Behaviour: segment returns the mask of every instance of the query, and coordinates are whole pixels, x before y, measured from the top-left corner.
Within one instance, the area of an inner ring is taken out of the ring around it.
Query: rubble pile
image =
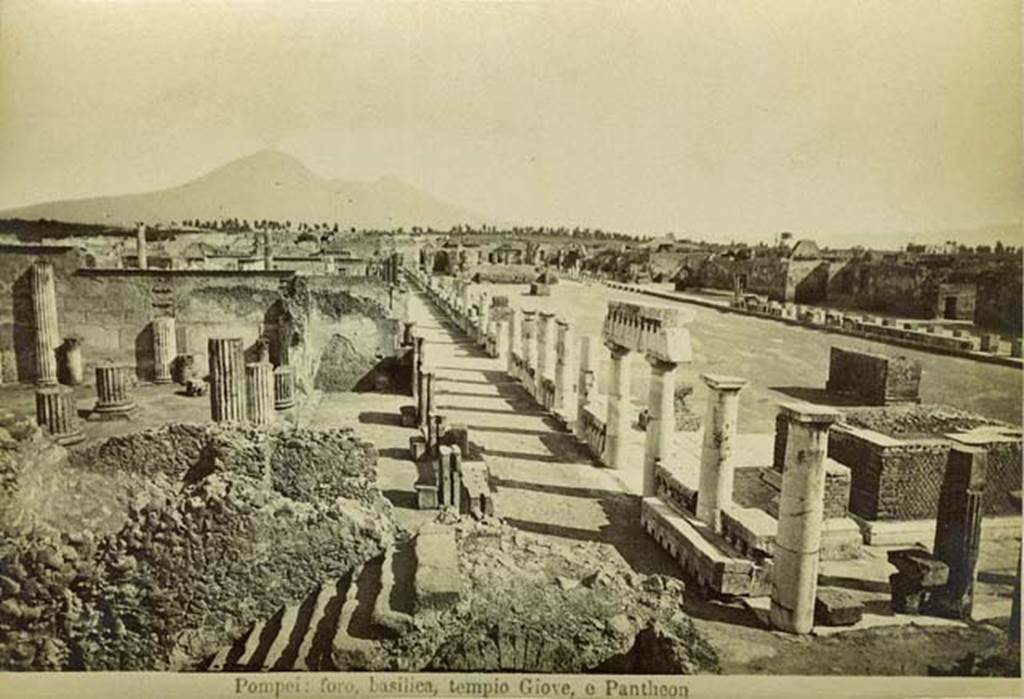
[[[635,573],[623,562],[595,543],[562,544],[520,531],[489,517],[479,522],[463,517],[456,525],[463,594],[450,608],[417,614],[415,631],[384,644],[375,669],[409,670],[558,672],[567,673],[600,670],[611,672],[705,673],[717,671],[718,661],[714,649],[701,637],[682,609],[684,584],[677,579]]]
[[[376,451],[344,429],[319,432],[295,429],[263,432],[241,426],[171,426],[114,439],[60,463],[72,482],[80,472],[94,479],[108,473],[114,489],[131,490],[124,471],[164,484],[162,496],[127,500],[116,530],[95,532],[51,521],[30,530],[12,528],[4,515],[0,560],[0,669],[178,669],[189,665],[302,591],[313,588],[323,579],[339,575],[382,551],[395,537],[389,506],[376,485]],[[16,502],[21,495],[16,487],[5,492],[7,502]],[[114,492],[105,505],[117,509],[122,499]]]

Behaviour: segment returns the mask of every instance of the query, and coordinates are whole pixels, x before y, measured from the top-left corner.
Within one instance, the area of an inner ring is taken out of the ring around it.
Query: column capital
[[[632,350],[629,348],[614,342],[609,341],[605,341],[604,345],[608,348],[612,355],[613,359],[620,359],[630,354]]]
[[[747,380],[739,377],[716,374],[702,374],[701,378],[709,388],[718,391],[739,391],[747,385]]]
[[[820,406],[805,402],[779,403],[779,414],[789,421],[811,425],[815,425],[825,428],[829,426],[842,418],[842,413],[832,408]]]
[[[647,353],[646,358],[652,369],[655,373],[661,374],[676,369],[680,362],[669,361]]]

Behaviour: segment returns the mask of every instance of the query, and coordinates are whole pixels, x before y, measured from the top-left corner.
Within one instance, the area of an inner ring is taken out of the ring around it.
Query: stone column
[[[171,369],[172,362],[177,354],[175,320],[172,316],[155,318],[152,322],[154,361],[154,374],[153,383],[158,384],[167,384],[172,382]]]
[[[560,318],[557,322],[557,336],[555,347],[554,383],[555,387],[553,410],[564,418],[568,426],[572,426],[576,419],[577,413],[576,382],[576,343],[574,329],[572,322]]]
[[[129,418],[136,409],[131,393],[134,369],[131,365],[102,365],[95,368],[96,381],[97,401],[90,417],[97,419]]]
[[[273,422],[275,406],[274,385],[274,372],[273,365],[268,362],[259,362],[246,364],[246,381],[247,415],[250,422],[259,425],[268,425]]]
[[[411,386],[411,395],[414,400],[418,400],[419,392],[419,377],[422,371],[423,358],[424,338],[413,334],[412,338]]]
[[[721,532],[721,510],[730,508],[732,504],[734,461],[734,443],[737,431],[739,392],[747,383],[744,379],[718,375],[703,375],[702,378],[709,388],[708,408],[705,420],[696,511],[697,518],[710,525],[717,534]],[[670,423],[674,422],[674,396],[669,395],[670,407],[668,418]]]
[[[434,374],[431,372],[425,372],[421,375],[423,378],[421,385],[422,393],[420,399],[421,407],[420,421],[422,428],[429,431],[431,418],[434,411],[434,398],[433,394],[434,388]]]
[[[675,431],[675,406],[674,402],[677,368],[677,363],[648,358],[652,369],[649,381],[649,395],[648,402],[649,418],[646,429],[642,495],[646,497],[657,495],[655,472],[656,464],[665,462],[672,451]]]
[[[211,417],[214,422],[244,422],[246,418],[246,409],[245,372],[242,340],[238,338],[209,338],[208,343],[208,351],[210,386]]]
[[[607,400],[605,461],[610,468],[620,469],[626,467],[626,441],[631,425],[630,414],[631,368],[629,362],[631,353],[629,349],[609,342],[608,347],[611,353],[611,364],[609,388]]]
[[[462,484],[461,471],[463,454],[461,448],[457,445],[451,445],[450,477],[450,504],[453,508],[456,514],[461,514],[461,502]]]
[[[295,406],[294,379],[294,371],[292,367],[288,366],[279,366],[273,371],[274,389],[274,406],[275,410],[287,410]]]
[[[808,404],[783,404],[779,408],[788,419],[786,456],[782,482],[772,578],[771,606],[769,616],[772,626],[783,631],[806,634],[813,629],[825,482],[825,465],[827,453],[829,428],[839,417],[838,411]]]
[[[947,585],[933,594],[929,603],[929,611],[938,615],[969,621],[972,617],[974,585],[981,540],[982,499],[987,479],[987,451],[983,448],[957,445],[950,450],[939,498],[933,553],[935,558],[946,563],[949,571]]]
[[[148,269],[147,247],[146,234],[146,228],[145,224],[138,224],[136,234],[138,269]]]
[[[584,335],[580,339],[580,348],[578,382],[576,436],[584,441],[586,437],[584,419],[584,410],[592,402],[596,392],[596,375],[593,364],[592,337]]]
[[[518,372],[516,368],[515,359],[519,354],[522,346],[521,332],[522,314],[519,308],[512,308],[509,316],[508,327],[508,345],[507,368],[509,375],[515,379],[519,378]]]
[[[35,339],[36,383],[40,385],[57,385],[57,372],[56,353],[61,341],[59,334],[53,265],[48,262],[38,261],[33,264],[31,274],[33,313],[35,329]]]
[[[82,342],[80,338],[76,337],[69,337],[64,340],[63,347],[64,377],[67,384],[73,386],[79,385],[83,382],[84,376],[84,367],[82,353]]]
[[[486,339],[490,316],[490,307],[489,309],[490,300],[489,295],[485,292],[481,292],[479,299],[479,310],[477,322],[477,335],[476,339],[479,345],[486,347]]]
[[[536,384],[539,388],[545,379],[553,380],[555,356],[555,318],[553,313],[547,312],[539,312],[537,335],[537,379]]]
[[[442,508],[451,505],[451,446],[443,445],[438,448],[437,453],[435,457],[439,466],[437,471],[438,475],[438,497],[439,503]]]
[[[496,358],[501,362],[507,362],[509,353],[508,332],[508,319],[494,322],[494,353]]]
[[[523,371],[521,379],[530,396],[535,395],[534,385],[534,378],[536,374],[536,345],[534,336],[536,331],[536,314],[532,311],[524,311],[521,331],[522,349],[522,365]]]
[[[36,392],[36,407],[37,423],[49,433],[55,441],[64,446],[74,444],[83,441],[85,437],[81,429],[77,414],[77,410],[73,388],[60,386],[40,387]]]

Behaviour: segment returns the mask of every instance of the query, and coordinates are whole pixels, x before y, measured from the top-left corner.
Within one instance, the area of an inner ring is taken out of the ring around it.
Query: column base
[[[125,405],[111,406],[105,406],[97,405],[89,413],[86,419],[90,421],[102,421],[125,420],[135,419],[142,410],[134,403]]]
[[[68,433],[51,435],[51,438],[61,446],[69,446],[80,443],[86,439],[84,432],[80,429],[76,429],[73,431]]]
[[[169,384],[174,383],[173,379],[169,376],[165,377],[154,378],[151,383],[155,385],[165,385]]]

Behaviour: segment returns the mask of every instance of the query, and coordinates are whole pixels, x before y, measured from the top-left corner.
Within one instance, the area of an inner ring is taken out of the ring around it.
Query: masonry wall
[[[938,499],[952,442],[946,439],[911,441],[889,446],[880,444],[844,430],[832,430],[829,443],[829,457],[849,467],[851,474],[850,511],[868,520],[897,520],[934,519],[937,515]],[[1010,491],[1021,489],[1021,446],[1019,442],[999,442],[983,445],[989,453],[988,480],[982,502],[984,514],[992,516],[1012,514],[1016,511],[1009,497]]]
[[[330,382],[332,390],[351,390],[359,385],[373,387],[379,384],[366,377],[397,356],[402,317],[406,315],[407,295],[376,280],[330,276],[305,276],[300,279],[288,272],[116,270],[77,269],[78,259],[66,251],[54,253],[59,325],[62,337],[76,336],[82,339],[87,382],[92,380],[94,366],[107,361],[135,364],[140,380],[149,380],[153,375],[152,319],[162,314],[176,317],[179,353],[193,352],[197,370],[205,374],[207,342],[210,337],[242,337],[249,359],[255,359],[255,341],[263,335],[271,340],[273,361],[280,357],[278,326],[285,311],[296,320],[289,354],[300,388],[311,389],[324,358],[326,346],[343,346],[344,371]],[[28,250],[0,255],[0,283],[5,293],[0,304],[0,356],[15,369],[3,375],[21,381],[34,381],[34,362],[30,354],[34,332],[30,287],[26,273],[38,255]]]

